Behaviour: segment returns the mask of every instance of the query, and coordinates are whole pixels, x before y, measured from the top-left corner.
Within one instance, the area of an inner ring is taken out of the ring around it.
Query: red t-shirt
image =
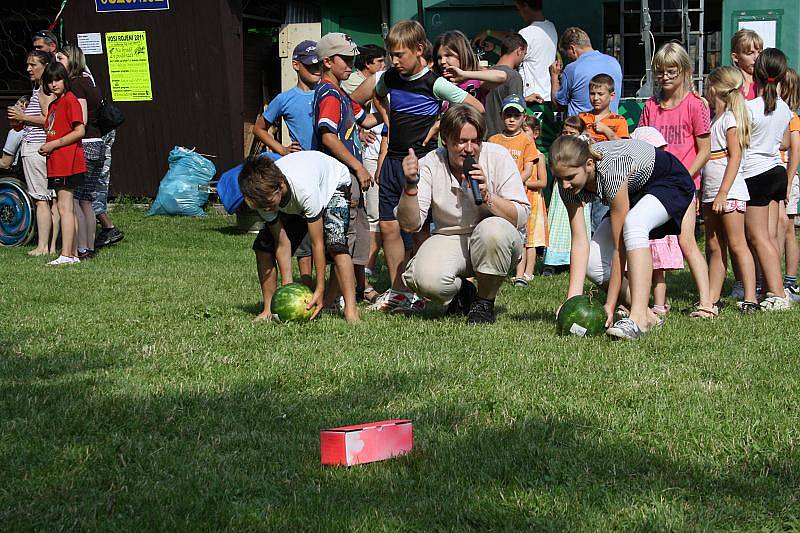
[[[62,96],[50,104],[46,120],[45,129],[47,142],[59,139],[69,134],[77,123],[83,124],[83,112],[79,102],[73,93],[68,91]],[[85,156],[80,139],[77,142],[57,148],[51,152],[47,159],[47,169],[48,177],[64,177],[86,172]]]

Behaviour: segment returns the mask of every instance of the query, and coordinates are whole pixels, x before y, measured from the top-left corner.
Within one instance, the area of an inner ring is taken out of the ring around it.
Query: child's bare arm
[[[707,162],[710,156],[711,148],[710,134],[700,136],[696,137],[697,155],[688,169],[690,176],[694,176]]]
[[[324,297],[326,266],[325,252],[324,233],[322,218],[318,218],[308,223],[308,232],[312,250],[312,256],[316,272],[316,286],[311,300],[308,305],[308,309],[316,305],[315,317],[321,311],[324,305]]]
[[[42,155],[47,155],[51,153],[56,149],[65,146],[78,142],[85,136],[85,126],[81,123],[75,123],[71,132],[62,137],[46,143],[41,146],[38,151]]]
[[[620,138],[615,132],[614,130],[607,125],[601,121],[597,121],[593,123],[596,132],[604,135],[610,140],[616,140]]]
[[[328,131],[323,131],[322,136],[322,144],[331,154],[336,159],[347,166],[358,179],[362,190],[368,189],[372,182],[372,178],[369,173],[362,164],[347,148],[339,139],[337,135]]]
[[[370,76],[363,81],[350,95],[351,99],[363,106],[372,99],[376,83],[376,76]]]
[[[290,146],[286,147],[279,143],[269,131],[273,124],[267,122],[261,114],[257,119],[255,124],[253,127],[253,134],[267,146],[272,151],[281,155],[286,155],[294,151],[300,151],[301,149],[298,143],[294,143]]]
[[[534,171],[535,165],[535,161],[529,161],[524,163],[523,169],[521,173],[521,178],[524,184],[528,182],[531,178]]]
[[[571,232],[570,267],[569,285],[568,290],[567,299],[583,293],[583,287],[586,276],[589,254],[589,238],[586,229],[583,212],[584,207],[581,205],[569,204],[566,206],[570,222]]]
[[[790,193],[792,185],[793,178],[797,173],[800,166],[800,131],[790,132],[789,153],[787,168],[788,182],[788,190]]]
[[[9,169],[13,163],[14,157],[4,152],[3,151],[2,158],[0,158],[0,169]]]
[[[507,80],[507,74],[501,70],[490,69],[477,71],[465,71],[457,67],[450,66],[445,69],[444,74],[445,78],[454,83],[460,83],[467,80],[475,80],[482,81],[481,90],[488,90],[497,86],[503,83]]]
[[[545,164],[541,155],[535,163],[535,167],[530,178],[526,183],[526,187],[530,190],[539,191],[545,188],[547,184],[547,173]]]
[[[378,125],[383,123],[382,115],[378,112],[369,114],[364,118],[364,120],[358,125],[365,129],[370,129]]]
[[[483,104],[472,95],[468,95],[466,99],[463,102],[463,103],[471,106],[478,110],[480,113],[484,113],[485,111]]]

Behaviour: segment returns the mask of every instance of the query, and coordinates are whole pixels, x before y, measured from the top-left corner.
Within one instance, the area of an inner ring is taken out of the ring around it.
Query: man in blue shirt
[[[312,141],[314,134],[313,112],[312,103],[314,96],[314,88],[321,78],[322,65],[316,53],[317,42],[306,40],[298,44],[293,51],[292,65],[297,74],[297,85],[277,96],[269,103],[263,115],[259,116],[252,132],[272,151],[281,155],[286,155],[292,152],[312,149]],[[291,143],[285,146],[278,142],[268,130],[282,118],[286,121]]]
[[[559,49],[571,62],[562,70],[562,65],[558,60],[550,66],[551,84],[551,97],[553,108],[560,109],[566,107],[569,116],[577,115],[581,112],[593,110],[589,97],[589,82],[596,74],[607,74],[613,78],[617,91],[610,107],[612,112],[618,112],[619,99],[622,92],[622,71],[619,62],[613,57],[602,53],[593,49],[588,33],[579,28],[570,26],[562,35],[559,41]]]

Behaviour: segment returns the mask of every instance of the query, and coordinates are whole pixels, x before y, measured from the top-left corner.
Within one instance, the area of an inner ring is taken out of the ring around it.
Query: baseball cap
[[[34,33],[32,37],[33,40],[42,39],[46,40],[58,45],[58,40],[56,36],[52,31],[48,30],[41,30]]]
[[[319,63],[319,59],[317,53],[317,42],[310,40],[304,40],[295,46],[292,56],[292,59],[300,62],[306,65],[313,65]]]
[[[332,57],[336,55],[349,56],[354,56],[358,55],[358,48],[356,44],[349,35],[337,32],[332,32],[323,36],[317,44],[317,54],[319,58]]]
[[[502,102],[502,109],[503,111],[509,108],[514,108],[524,113],[526,109],[525,102],[521,96],[514,94],[505,97]]]
[[[668,144],[663,136],[656,128],[648,126],[639,126],[631,133],[631,138],[637,140],[645,142],[657,148],[662,148]]]

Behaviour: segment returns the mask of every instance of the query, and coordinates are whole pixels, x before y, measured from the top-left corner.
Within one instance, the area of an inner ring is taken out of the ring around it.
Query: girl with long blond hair
[[[716,68],[708,75],[706,85],[706,98],[714,111],[714,119],[711,126],[711,155],[702,172],[702,206],[704,215],[711,298],[719,300],[727,269],[726,249],[730,250],[731,255],[744,287],[744,300],[739,307],[744,314],[760,310],[756,297],[756,279],[754,261],[746,241],[744,224],[747,202],[750,198],[741,168],[744,153],[750,142],[750,118],[741,89],[745,79],[736,67],[725,66]]]
[[[708,160],[710,149],[710,114],[708,106],[692,89],[692,63],[686,50],[678,43],[670,42],[663,45],[653,57],[653,67],[659,86],[657,94],[647,101],[639,122],[639,126],[652,126],[664,136],[667,143],[665,151],[675,156],[688,170],[694,181],[695,189],[700,188],[700,171]],[[679,236],[679,244],[684,257],[689,266],[697,288],[699,300],[690,316],[702,318],[717,318],[719,309],[711,298],[707,263],[695,240],[696,211],[694,207],[686,211]]]

